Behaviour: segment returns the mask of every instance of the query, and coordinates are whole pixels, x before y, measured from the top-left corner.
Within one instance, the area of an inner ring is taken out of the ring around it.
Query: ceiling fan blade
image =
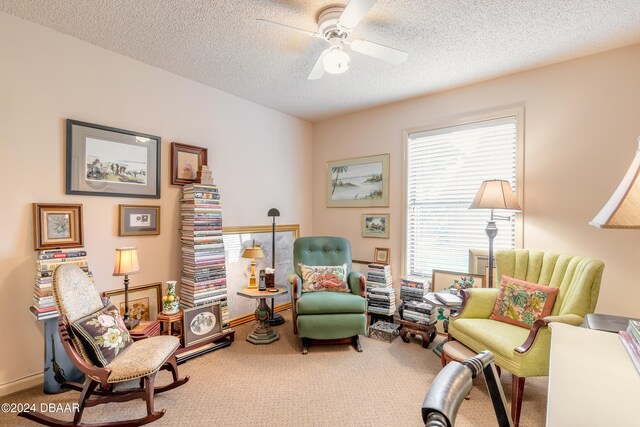
[[[309,74],[308,76],[308,80],[317,80],[321,78],[324,74],[324,65],[323,60],[328,51],[329,50],[324,50],[316,62],[313,68]]]
[[[361,39],[357,39],[350,42],[350,45],[353,50],[360,53],[397,65],[405,61],[408,56],[408,53],[404,51]]]
[[[346,7],[339,19],[337,25],[344,28],[349,29],[355,28],[358,24],[375,4],[378,0],[351,0],[349,4]]]
[[[278,27],[295,31],[304,34],[308,36],[321,38],[324,39],[324,37],[317,33],[298,28],[283,24],[268,20],[262,19],[256,19],[256,21],[262,23],[267,24]]]

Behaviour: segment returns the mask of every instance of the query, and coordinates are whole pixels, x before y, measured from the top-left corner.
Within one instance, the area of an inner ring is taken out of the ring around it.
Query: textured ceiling
[[[361,38],[405,50],[410,54],[406,63],[396,66],[351,52],[351,68],[343,75],[327,75],[318,81],[308,81],[306,77],[326,45],[322,40],[257,23],[257,17],[315,31],[317,12],[327,6],[348,1],[303,0],[0,0],[1,10],[174,73],[306,120],[315,121],[344,113],[434,92],[510,73],[640,42],[640,0],[379,0],[352,34],[352,38]]]

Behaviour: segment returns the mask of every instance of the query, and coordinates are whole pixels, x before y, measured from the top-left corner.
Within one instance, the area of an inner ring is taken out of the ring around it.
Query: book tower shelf
[[[222,229],[222,207],[217,185],[189,184],[183,187],[183,197],[181,201],[181,239],[182,247],[181,304],[185,309],[210,304],[220,304],[222,332],[206,342],[180,349],[176,354],[179,361],[229,345],[233,341],[234,332],[230,327],[229,312],[227,302],[227,295],[225,261],[225,253]]]

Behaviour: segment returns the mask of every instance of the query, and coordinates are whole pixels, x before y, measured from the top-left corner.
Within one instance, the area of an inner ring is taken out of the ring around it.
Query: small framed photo
[[[374,253],[374,263],[385,264],[389,264],[390,262],[390,249],[388,248],[375,248]]]
[[[160,206],[129,205],[119,204],[119,221],[118,236],[124,236],[160,235]]]
[[[162,284],[159,282],[151,284],[132,287],[128,289],[129,314],[131,318],[139,320],[156,320],[158,314],[161,310],[161,302]],[[117,307],[123,316],[125,309],[125,299],[124,288],[113,290],[103,292],[103,297],[108,297],[113,305]]]
[[[362,237],[386,238],[390,237],[389,229],[390,227],[390,214],[362,214]]]
[[[83,246],[82,204],[41,204],[33,203],[33,210],[34,238],[34,250],[40,250],[64,248],[74,248]]]
[[[211,304],[195,307],[183,310],[184,340],[184,347],[204,342],[221,333],[222,327],[220,303]]]
[[[480,288],[485,287],[485,276],[483,275],[467,273],[438,270],[433,270],[432,275],[432,290],[435,292],[446,290],[457,290],[469,288]]]
[[[172,142],[171,147],[171,155],[172,173],[171,184],[176,185],[182,185],[196,182],[197,173],[203,165],[207,165],[207,150],[206,148]]]
[[[160,137],[152,135],[68,119],[66,130],[66,194],[147,198],[160,198]]]

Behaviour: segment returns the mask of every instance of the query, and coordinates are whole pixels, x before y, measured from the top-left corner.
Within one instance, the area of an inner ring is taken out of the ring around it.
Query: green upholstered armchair
[[[527,377],[548,375],[549,368],[550,332],[547,326],[550,322],[562,322],[578,326],[582,324],[585,315],[594,311],[598,297],[604,265],[602,261],[586,257],[562,255],[524,250],[503,250],[496,253],[497,277],[504,275],[534,283],[560,288],[550,316],[536,321],[530,331],[526,328],[489,319],[492,312],[499,292],[499,288],[485,289],[472,289],[465,291],[463,306],[457,315],[451,317],[448,331],[451,337],[461,342],[476,352],[488,350],[494,354],[496,364],[512,373],[512,394],[511,413],[514,423],[518,425],[525,379]]]
[[[336,237],[301,237],[294,242],[294,262],[295,274],[290,275],[289,279],[292,285],[292,305],[294,333],[302,338],[303,354],[307,354],[307,347],[313,341],[326,344],[345,343],[353,343],[358,351],[362,351],[358,334],[366,334],[367,322],[367,304],[365,296],[365,277],[360,273],[351,271],[352,264],[351,247],[347,239]],[[339,292],[302,292],[301,270],[299,263],[311,266],[330,266],[347,264],[347,278],[351,293]]]

